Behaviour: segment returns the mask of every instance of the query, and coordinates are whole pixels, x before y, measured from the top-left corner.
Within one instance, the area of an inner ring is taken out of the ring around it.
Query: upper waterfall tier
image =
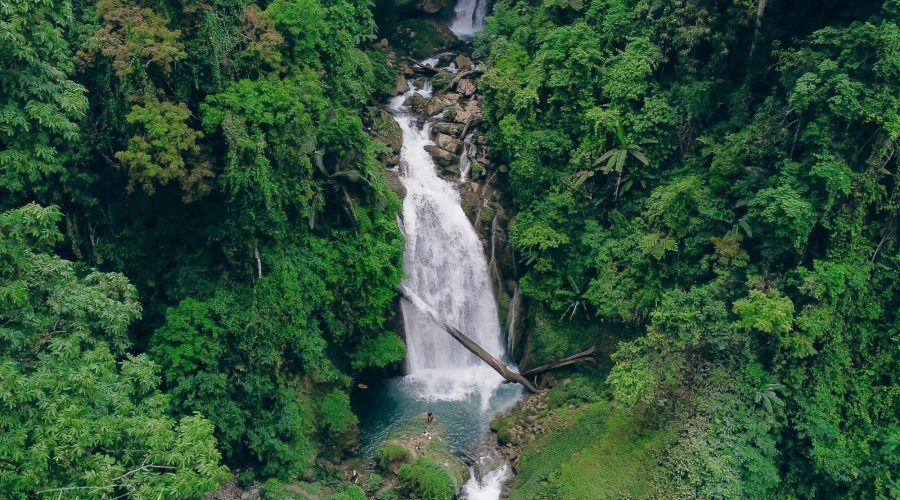
[[[469,38],[484,27],[484,23],[487,12],[487,6],[488,0],[458,0],[454,9],[454,17],[451,23],[450,28],[459,38]]]

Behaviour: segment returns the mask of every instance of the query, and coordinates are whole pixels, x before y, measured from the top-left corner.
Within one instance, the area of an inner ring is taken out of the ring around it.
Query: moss
[[[434,75],[432,79],[432,85],[435,90],[441,90],[448,86],[452,81],[454,77],[450,72],[440,71]]]
[[[610,408],[608,402],[596,402],[576,418],[571,426],[547,434],[525,446],[517,468],[517,475],[510,491],[510,499],[559,498],[585,499],[645,497],[658,466],[655,458],[659,450],[667,441],[667,435],[662,432],[641,433],[621,411]]]
[[[548,402],[551,407],[560,407],[564,405],[573,404],[579,405],[587,403],[591,403],[599,401],[603,399],[605,386],[603,380],[593,377],[578,375],[574,375],[565,383],[560,384],[548,391]]]
[[[384,485],[384,481],[383,477],[376,473],[372,473],[365,482],[363,486],[367,492],[373,493],[381,489]]]
[[[378,465],[385,470],[389,470],[399,465],[407,463],[413,458],[411,452],[402,446],[388,443],[381,446],[377,449],[375,455]]]
[[[444,120],[451,121],[455,118],[457,111],[456,105],[452,105],[444,109],[442,117]]]
[[[404,489],[416,498],[435,500],[452,500],[456,494],[457,488],[447,470],[436,464],[424,459],[416,459],[412,463],[402,466],[398,474],[402,482]]]
[[[390,114],[380,110],[374,117],[372,123],[372,134],[375,139],[386,146],[395,154],[399,153],[402,146],[402,131],[400,127]]]
[[[310,498],[327,498],[323,490],[316,485],[302,482],[294,484],[287,485],[275,479],[270,479],[264,483],[261,489],[261,495],[263,499],[284,500],[307,500]]]
[[[499,443],[504,444],[511,442],[512,439],[511,430],[516,421],[516,417],[513,415],[505,415],[496,418],[491,421],[490,426],[491,430],[495,432]]]
[[[482,222],[492,222],[493,218],[494,218],[495,212],[493,208],[489,206],[486,206],[482,208],[481,216]],[[473,165],[481,165],[476,163]]]

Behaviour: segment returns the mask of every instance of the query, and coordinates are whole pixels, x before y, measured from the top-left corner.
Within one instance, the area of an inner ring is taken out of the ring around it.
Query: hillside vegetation
[[[900,196],[900,4],[896,0],[859,2],[572,0],[498,0],[476,47],[491,66],[480,82],[493,152],[509,167],[508,189],[519,212],[510,228],[511,240],[526,266],[520,285],[531,310],[530,356],[539,361],[569,354],[595,338],[596,326],[620,339],[606,383],[623,429],[673,433],[673,443],[660,452],[652,487],[626,490],[634,496],[701,498],[871,498],[900,496],[900,404],[897,379],[900,374],[900,251],[897,239]],[[523,497],[543,496],[534,488],[558,488],[542,497],[589,498],[629,455],[612,457],[610,466],[596,460],[602,441],[620,437],[591,434],[595,446],[566,459],[545,486],[535,484],[527,461],[512,490]],[[553,451],[553,436],[543,444]]]

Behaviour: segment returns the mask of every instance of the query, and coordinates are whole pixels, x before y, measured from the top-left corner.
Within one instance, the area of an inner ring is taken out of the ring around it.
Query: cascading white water
[[[458,0],[454,9],[454,17],[449,28],[460,38],[470,38],[484,27],[484,22],[487,11],[487,4],[488,0]]]
[[[403,135],[400,171],[406,193],[403,204],[403,225],[407,240],[404,261],[407,278],[404,285],[438,313],[441,318],[464,333],[497,358],[504,357],[505,351],[486,263],[480,240],[461,207],[459,193],[455,186],[437,176],[434,162],[424,147],[433,143],[430,139],[430,124],[419,125],[418,117],[404,108],[403,101],[414,93],[430,96],[430,86],[417,90],[412,84],[409,92],[392,100],[391,108]],[[473,395],[480,396],[485,409],[494,390],[503,382],[503,378],[460,344],[408,301],[404,300],[402,306],[408,353],[407,362],[408,379],[414,384],[422,398],[429,400],[461,400]]]
[[[467,182],[470,171],[471,171],[472,159],[477,153],[477,148],[475,144],[471,142],[474,134],[469,133],[465,138],[463,145],[463,150],[460,156],[459,166],[460,174],[460,182]]]
[[[495,500],[500,498],[504,482],[508,480],[510,476],[510,467],[506,463],[488,472],[479,480],[474,471],[470,479],[464,486],[462,492],[462,498],[469,500]]]

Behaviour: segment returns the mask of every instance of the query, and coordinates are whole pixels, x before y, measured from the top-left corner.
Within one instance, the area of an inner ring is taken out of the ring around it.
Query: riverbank
[[[626,413],[609,402],[606,394],[597,391],[595,380],[584,377],[566,378],[549,391],[524,399],[511,410],[493,420],[491,424],[503,454],[512,465],[515,474],[506,487],[505,495],[512,500],[543,498],[598,499],[605,498],[645,498],[652,493],[654,475],[657,471],[656,458],[670,436],[663,431],[647,432],[639,430]]]

